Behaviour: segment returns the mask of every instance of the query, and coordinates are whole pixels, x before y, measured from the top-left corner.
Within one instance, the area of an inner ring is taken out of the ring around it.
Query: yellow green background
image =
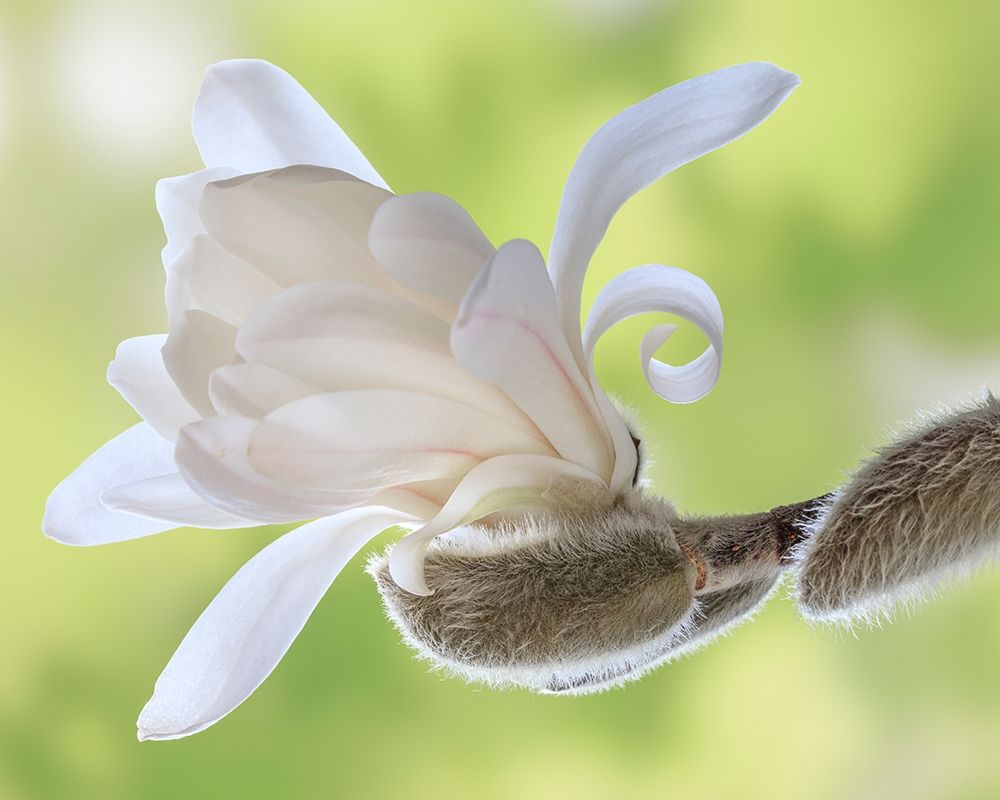
[[[621,212],[597,256],[587,296],[618,270],[648,261],[684,266],[710,281],[727,312],[724,377],[713,394],[693,407],[659,402],[642,383],[636,346],[647,319],[621,325],[598,352],[605,386],[640,410],[655,451],[654,485],[688,512],[756,510],[828,491],[899,419],[1000,380],[1000,102],[1000,4],[984,2],[729,0],[523,0],[460,2],[285,0],[281,3],[4,0],[0,6],[0,318],[3,533],[0,588],[0,798],[700,798],[997,798],[1000,789],[1000,573],[984,573],[882,629],[846,633],[805,625],[784,592],[753,622],[722,641],[621,691],[574,700],[478,690],[430,673],[396,639],[358,562],[341,575],[279,668],[249,702],[209,731],[178,742],[138,744],[133,721],[183,632],[237,567],[278,531],[181,531],[104,548],[73,550],[42,538],[39,525],[47,492],[100,443],[132,423],[133,413],[104,382],[103,373],[119,339],[163,330],[161,232],[153,203],[154,180],[199,167],[187,120],[204,65],[225,57],[269,58],[293,73],[340,122],[397,191],[438,190],[465,205],[495,243],[521,236],[547,247],[564,178],[588,134],[617,111],[671,83],[732,63],[764,58],[801,74],[804,84],[764,127],[648,189]],[[689,330],[667,348],[668,359],[692,354],[702,344]]]

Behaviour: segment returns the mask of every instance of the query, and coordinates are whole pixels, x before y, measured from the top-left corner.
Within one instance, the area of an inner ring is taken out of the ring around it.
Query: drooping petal
[[[481,462],[506,452],[554,455],[552,450],[520,429],[469,405],[431,395],[415,392],[377,389],[347,391],[315,395],[290,403],[269,414],[254,433],[250,443],[250,462],[260,473],[277,481],[314,490],[360,492],[385,489],[415,481],[460,478]]]
[[[187,310],[203,310],[234,326],[239,326],[252,314],[254,310],[280,291],[281,287],[247,263],[223,248],[206,234],[194,236],[180,255],[167,266],[166,299],[168,318],[175,324]]]
[[[562,324],[582,368],[585,363],[578,339],[582,288],[587,265],[615,213],[633,194],[671,171],[743,135],[769,116],[799,83],[798,77],[768,63],[757,62],[726,68],[670,87],[627,109],[600,128],[586,144],[572,170],[565,187],[552,242],[549,264],[560,305]]]
[[[499,389],[479,379],[458,364],[449,350],[447,324],[421,307],[381,290],[345,282],[326,282],[298,285],[281,293],[256,312],[241,328],[237,340],[237,351],[247,362],[269,366],[308,383],[330,391],[365,388],[401,389],[433,394],[478,407],[544,440],[530,419]]]
[[[672,333],[676,326],[660,326],[649,333],[643,340],[641,352],[644,372],[651,387],[663,398],[676,403],[692,402],[701,398],[714,387],[721,369],[723,318],[720,304],[709,286],[700,278],[682,269],[656,265],[644,265],[627,271],[615,277],[601,291],[593,305],[583,333],[584,354],[591,361],[597,340],[612,326],[629,317],[648,312],[662,312],[675,314],[695,324],[709,340],[709,347],[692,362],[679,367],[668,365],[653,359],[653,355]]]
[[[255,521],[235,517],[212,506],[192,490],[178,473],[173,473],[124,484],[105,491],[100,498],[103,505],[111,511],[122,511],[156,520],[166,521],[178,525],[215,529],[241,528],[256,525]]]
[[[403,285],[458,306],[476,275],[494,253],[494,248],[464,208],[445,196],[427,192],[392,197],[381,205],[374,215],[368,235],[369,248],[380,265]]]
[[[516,239],[502,246],[470,287],[452,329],[451,347],[457,361],[471,372],[499,387],[528,415],[563,457],[609,479],[611,472],[610,445],[591,386],[577,366],[560,326],[553,290],[541,255],[532,243]]]
[[[394,284],[374,260],[367,246],[367,232],[376,208],[389,197],[388,193],[341,172],[319,167],[300,166],[282,170],[242,176],[208,184],[199,205],[202,222],[213,239],[276,283],[285,287],[309,281],[344,280],[387,288]]]
[[[143,537],[177,527],[177,522],[158,521],[108,509],[99,501],[105,491],[120,485],[175,472],[173,445],[146,423],[139,423],[107,442],[56,487],[47,500],[42,529],[47,536],[65,544],[78,545],[95,545]]]
[[[161,351],[167,339],[166,334],[137,337],[126,340],[118,346],[115,357],[108,368],[107,380],[151,427],[165,439],[172,441],[176,440],[178,429],[202,417],[182,395],[165,368]]]
[[[156,205],[168,240],[161,254],[163,263],[166,267],[180,254],[194,237],[206,232],[199,213],[199,206],[205,186],[211,182],[230,178],[238,174],[236,170],[226,167],[214,167],[186,175],[162,179],[156,183],[155,197]]]
[[[211,373],[216,368],[233,363],[236,357],[235,344],[237,330],[233,326],[206,312],[198,310],[188,310],[176,321],[162,349],[163,362],[170,376],[186,400],[205,418],[216,414],[209,396],[208,386]]]
[[[314,492],[277,482],[259,473],[249,461],[248,451],[252,435],[260,424],[259,420],[235,416],[210,418],[184,428],[178,439],[176,451],[177,468],[190,487],[212,505],[234,516],[257,520],[263,523],[281,523],[326,516],[341,510],[362,504],[371,498],[371,493],[330,493]]]
[[[565,460],[543,456],[515,454],[499,456],[481,464],[467,474],[438,515],[424,526],[403,538],[393,549],[389,561],[390,572],[394,581],[405,590],[417,595],[431,595],[432,591],[425,579],[423,564],[427,548],[434,537],[460,526],[510,508],[543,507],[549,503],[546,496],[559,480],[584,481],[604,491],[604,482],[592,472]]]
[[[286,404],[322,391],[323,390],[278,370],[261,364],[240,363],[218,368],[212,372],[209,381],[209,394],[213,405],[220,415],[231,415],[260,418]]]
[[[345,133],[310,95],[288,73],[263,60],[240,59],[220,62],[209,67],[195,104],[193,122],[195,139],[206,166],[227,166],[248,173],[298,164],[312,164],[339,169],[377,186],[388,188],[384,181]]]
[[[263,682],[284,655],[339,572],[370,539],[387,528],[410,520],[409,516],[378,506],[349,511],[304,525],[272,542],[240,569],[208,606],[185,637],[156,682],[153,695],[138,718],[138,739],[175,739],[201,731],[235,709]]]

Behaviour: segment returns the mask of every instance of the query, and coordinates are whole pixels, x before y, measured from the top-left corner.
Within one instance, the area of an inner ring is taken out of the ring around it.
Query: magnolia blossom
[[[635,192],[672,170],[740,136],[766,118],[799,83],[795,76],[765,62],[732,67],[673,86],[628,109],[603,126],[586,144],[566,183],[547,264],[536,246],[520,239],[495,247],[460,206],[437,193],[395,194],[343,131],[288,74],[263,61],[241,60],[211,66],[194,107],[193,129],[206,168],[158,183],[156,198],[168,240],[163,252],[170,333],[133,338],[121,343],[107,377],[143,420],[104,445],[56,488],[47,504],[43,531],[61,543],[91,545],[137,538],[182,526],[220,529],[308,521],[269,544],[234,575],[193,626],[167,665],[138,721],[140,739],[168,739],[196,733],[236,708],[273,669],[339,571],[370,539],[393,525],[410,530],[391,554],[391,578],[410,593],[430,594],[421,563],[431,538],[490,515],[516,516],[572,503],[577,511],[606,504],[631,488],[637,473],[637,446],[621,415],[595,378],[592,362],[596,341],[621,319],[645,312],[670,312],[697,325],[710,342],[703,354],[685,366],[668,366],[653,357],[677,326],[656,326],[641,342],[641,363],[650,386],[667,401],[690,402],[709,392],[719,376],[723,326],[719,302],[703,280],[672,266],[643,265],[622,273],[602,289],[581,332],[581,291],[587,266],[617,209]]]

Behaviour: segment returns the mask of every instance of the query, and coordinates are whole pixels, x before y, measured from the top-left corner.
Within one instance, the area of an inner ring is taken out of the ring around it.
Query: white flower
[[[430,192],[396,196],[345,134],[289,75],[264,61],[226,61],[210,68],[194,109],[194,132],[206,169],[159,182],[156,199],[168,238],[164,253],[170,333],[124,341],[109,369],[109,380],[144,419],[102,447],[52,492],[43,525],[46,535],[70,544],[90,545],[141,537],[183,525],[223,528],[312,520],[268,545],[236,574],[202,614],[169,662],[139,720],[139,738],[170,739],[203,730],[240,704],[274,668],[338,572],[372,537],[394,524],[414,529],[393,551],[393,579],[414,593],[426,593],[421,557],[431,537],[492,513],[512,513],[561,501],[603,503],[631,487],[637,467],[636,447],[624,422],[595,379],[590,360],[598,337],[624,317],[651,311],[672,312],[697,324],[711,344],[700,357],[681,368],[651,358],[675,326],[656,327],[642,342],[642,362],[649,384],[668,401],[691,402],[709,391],[719,375],[723,315],[705,282],[677,268],[647,264],[619,275],[601,291],[580,334],[581,290],[588,263],[616,211],[632,194],[677,167],[732,140],[765,119],[797,84],[797,77],[764,62],[733,67],[669,88],[616,116],[589,140],[566,183],[547,268],[537,248],[519,239],[495,249],[461,206]]]

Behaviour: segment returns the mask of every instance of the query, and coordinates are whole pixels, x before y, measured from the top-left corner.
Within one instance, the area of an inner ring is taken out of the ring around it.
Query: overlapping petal
[[[549,264],[560,305],[562,324],[582,368],[585,360],[578,338],[582,288],[586,269],[614,214],[630,196],[673,170],[743,135],[769,116],[799,83],[798,77],[768,63],[756,62],[723,69],[670,87],[625,110],[599,129],[585,145],[567,180],[552,241]]]
[[[368,236],[369,247],[379,264],[403,285],[442,300],[457,307],[461,302],[474,278],[494,253],[493,247],[465,209],[449,198],[435,193],[424,192],[392,197],[380,206],[373,218]]]
[[[254,59],[239,59],[220,62],[209,67],[195,104],[193,126],[196,143],[207,167],[226,166],[247,173],[300,164],[313,164],[342,170],[366,182],[385,188],[386,184],[357,147],[314,99],[285,71],[268,62]]]
[[[201,415],[183,396],[166,370],[161,352],[168,336],[160,334],[132,338],[124,341],[118,346],[115,357],[108,368],[107,380],[151,427],[164,438],[172,441],[176,439],[178,430],[185,425],[200,419]]]
[[[554,293],[540,253],[534,245],[520,239],[505,244],[477,277],[464,300],[451,332],[451,347],[458,362],[468,370],[502,389],[535,423],[564,458],[610,479],[612,453],[591,386],[576,364],[559,324]]]
[[[188,310],[174,324],[163,346],[162,356],[166,371],[188,403],[204,417],[213,416],[216,412],[209,395],[209,379],[212,372],[219,367],[233,363],[236,358],[235,342],[237,329],[219,318],[201,310]]]
[[[106,508],[99,499],[104,492],[121,485],[176,472],[172,444],[161,436],[148,424],[144,422],[133,426],[103,445],[55,488],[47,500],[42,529],[47,536],[63,543],[74,545],[94,545],[139,538],[177,527],[177,522],[154,520]]]
[[[210,505],[190,488],[178,472],[119,485],[100,494],[100,502],[111,511],[120,511],[180,525],[211,529],[241,528],[256,525],[255,521],[233,516]]]
[[[242,703],[277,665],[336,576],[360,548],[383,529],[412,520],[406,515],[381,507],[354,510],[306,524],[272,542],[242,567],[217,595],[189,631],[157,681],[153,694],[138,718],[138,739],[170,739],[189,735],[210,726]]]

